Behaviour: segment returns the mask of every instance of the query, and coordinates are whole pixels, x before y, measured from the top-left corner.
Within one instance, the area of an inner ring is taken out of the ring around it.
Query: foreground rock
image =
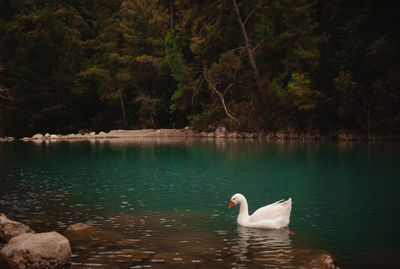
[[[71,253],[71,248],[68,239],[56,232],[49,232],[45,233],[32,234],[30,233],[21,234],[10,239],[10,241],[4,246],[0,252],[4,259],[11,268],[19,268],[23,269],[28,268],[66,268],[70,265]]]
[[[94,229],[94,227],[85,223],[78,223],[71,225],[65,230],[68,231],[80,231],[85,230],[90,228]]]
[[[0,239],[6,242],[10,240],[13,237],[21,234],[28,233],[34,233],[34,231],[26,225],[22,223],[10,220],[2,213],[0,213]]]
[[[109,230],[96,227],[83,223],[77,223],[68,227],[62,234],[69,240],[74,251],[78,251],[84,249],[94,249],[100,246],[107,247],[119,247],[133,244],[131,241],[126,241],[124,235],[118,232],[113,230]]]
[[[308,263],[304,265],[304,268],[309,268],[328,269],[340,269],[339,267],[335,265],[333,259],[331,255],[327,254],[323,254],[318,257],[314,259]]]

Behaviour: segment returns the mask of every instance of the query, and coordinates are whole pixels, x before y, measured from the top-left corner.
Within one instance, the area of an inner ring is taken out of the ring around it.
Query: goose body
[[[237,218],[237,223],[241,226],[250,228],[267,229],[281,229],[288,226],[290,221],[290,217],[292,206],[292,201],[290,197],[287,201],[281,200],[271,204],[265,206],[258,209],[251,215],[249,215],[248,210],[248,204],[246,198],[241,194],[236,194],[232,196],[229,208],[233,206],[238,204],[240,205],[239,214]]]

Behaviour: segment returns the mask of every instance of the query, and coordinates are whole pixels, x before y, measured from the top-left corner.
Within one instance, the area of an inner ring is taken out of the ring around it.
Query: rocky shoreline
[[[123,237],[119,232],[114,229],[110,230],[106,228],[95,227],[84,223],[77,223],[69,226],[61,234],[54,231],[37,233],[26,225],[19,222],[8,219],[3,213],[0,213],[0,268],[67,268],[82,265],[72,260],[76,257],[84,258],[86,266],[93,263],[93,253],[100,248],[102,253],[107,253],[110,259],[114,260],[118,258],[119,262],[123,262],[133,264],[152,264],[160,266],[163,268],[187,268],[200,258],[207,260],[207,257],[198,253],[198,246],[193,246],[195,251],[184,254],[180,253],[180,259],[176,258],[177,253],[165,251],[159,252],[144,250],[137,243],[142,241],[132,241]],[[340,269],[335,263],[332,255],[327,251],[315,249],[297,249],[292,252],[303,261],[300,267],[305,269],[318,268]],[[92,254],[90,256],[80,257],[82,250]],[[121,216],[122,219],[133,223],[132,217]],[[107,250],[105,246],[112,246],[112,251]],[[209,259],[209,262],[214,264],[216,262]],[[205,244],[204,249],[210,246]],[[202,245],[198,241],[196,245]],[[119,247],[121,251],[115,251]],[[217,268],[224,268],[222,265]]]
[[[205,131],[199,132],[188,127],[181,129],[153,129],[131,130],[112,130],[108,132],[97,132],[81,131],[76,134],[69,134],[65,135],[48,133],[44,134],[36,134],[31,137],[24,137],[19,140],[24,141],[31,141],[35,142],[48,141],[50,142],[63,141],[92,140],[99,139],[136,138],[159,138],[163,137],[190,138],[215,138],[238,139],[255,139],[269,141],[336,141],[358,142],[365,141],[399,141],[400,137],[395,135],[389,135],[385,136],[379,135],[364,135],[345,132],[341,132],[330,135],[323,135],[317,132],[303,133],[292,131],[285,131],[265,133],[266,132],[237,132],[227,131],[225,127],[219,127],[212,131],[207,132]],[[17,140],[12,137],[0,137],[0,142],[9,142]]]

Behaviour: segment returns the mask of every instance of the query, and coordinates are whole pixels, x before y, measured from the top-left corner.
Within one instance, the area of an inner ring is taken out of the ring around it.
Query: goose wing
[[[272,220],[286,215],[291,212],[292,202],[290,197],[288,200],[284,201],[283,199],[274,203],[267,205],[256,210],[250,217],[249,221],[252,222],[256,222],[268,220]]]

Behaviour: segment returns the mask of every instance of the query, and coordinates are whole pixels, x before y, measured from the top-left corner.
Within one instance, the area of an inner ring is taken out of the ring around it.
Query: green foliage
[[[210,79],[215,80],[215,84],[227,84],[223,82],[226,81],[229,83],[235,80],[235,76],[241,65],[241,61],[240,58],[235,55],[232,51],[227,51],[229,52],[222,53],[218,62],[211,65],[211,67],[209,71],[210,75]]]
[[[237,1],[257,66],[262,87],[259,96],[266,106],[258,106],[254,91],[257,85],[244,43],[241,29],[231,1],[191,1],[132,0],[100,1],[95,0],[63,1],[18,0],[0,2],[0,135],[26,136],[38,132],[75,132],[81,129],[105,130],[115,128],[141,128],[182,127],[189,123],[202,130],[222,125],[242,131],[296,128],[302,130],[318,130],[328,132],[344,129],[363,132],[400,132],[400,61],[399,57],[400,31],[395,4],[369,0],[359,2],[349,1],[301,0]]]
[[[179,110],[185,110],[186,106],[184,97],[187,92],[193,88],[192,71],[191,67],[186,64],[180,45],[182,41],[183,37],[181,31],[177,29],[169,32],[166,38],[165,43],[165,57],[162,63],[162,66],[166,66],[170,69],[171,75],[177,83],[177,87],[171,97],[172,104],[170,108],[172,112]]]
[[[345,71],[341,70],[338,75],[334,80],[334,84],[337,91],[339,97],[338,114],[341,119],[346,120],[352,120],[357,119],[357,114],[359,109],[359,105],[357,101],[357,96],[359,96],[359,87],[355,81],[354,83],[351,71]]]
[[[288,83],[288,87],[287,91],[295,107],[300,110],[305,110],[305,111],[314,109],[317,105],[318,101],[324,97],[322,93],[316,90],[311,89],[310,80],[304,73],[292,73],[290,82]]]

